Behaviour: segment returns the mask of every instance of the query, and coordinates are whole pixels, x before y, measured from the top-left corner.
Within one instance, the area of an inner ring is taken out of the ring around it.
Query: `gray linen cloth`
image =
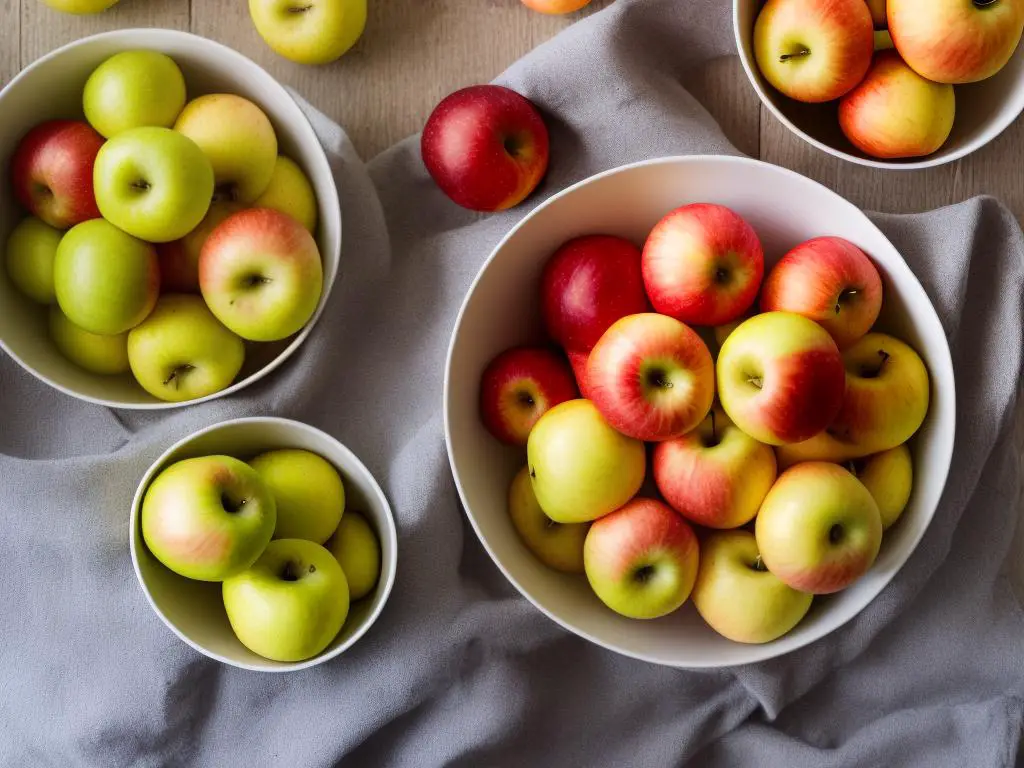
[[[713,672],[680,672],[618,657],[565,633],[510,588],[478,544],[459,507],[446,459],[440,411],[445,350],[458,306],[481,262],[515,221],[546,196],[588,175],[631,161],[682,153],[735,153],[713,120],[681,84],[687,72],[733,50],[728,5],[722,0],[621,0],[532,52],[499,79],[534,100],[547,113],[553,141],[551,171],[539,192],[513,212],[478,217],[444,199],[423,170],[415,137],[363,165],[339,127],[309,109],[337,175],[344,214],[343,271],[324,316],[300,352],[279,372],[234,398],[161,414],[117,412],[76,402],[45,387],[5,358],[0,364],[3,424],[0,428],[0,616],[0,764],[7,766],[668,766],[1007,766],[1014,762],[1021,732],[1024,685],[1024,622],[1000,569],[1016,525],[1019,457],[1010,432],[1021,361],[1024,241],[1012,214],[992,199],[977,199],[921,216],[874,216],[920,277],[945,324],[958,376],[958,441],[945,498],[925,538],[897,578],[857,619],[822,641],[770,663]],[[397,585],[381,620],[348,654],[320,668],[289,675],[250,674],[204,659],[173,636],[149,609],[132,574],[127,541],[129,500],[143,471],[170,442],[218,420],[252,414],[278,414],[311,422],[340,438],[366,462],[393,503],[401,540]]]

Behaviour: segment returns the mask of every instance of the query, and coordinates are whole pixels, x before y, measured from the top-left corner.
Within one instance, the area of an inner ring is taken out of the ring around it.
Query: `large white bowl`
[[[380,615],[395,582],[397,558],[397,534],[389,503],[372,475],[353,453],[333,437],[307,424],[282,418],[256,417],[226,421],[203,429],[174,444],[152,464],[141,480],[133,500],[129,530],[130,550],[136,576],[153,610],[178,637],[202,654],[227,664],[255,671],[284,672],[311,667],[337,657],[359,640]],[[142,539],[140,527],[141,503],[150,484],[165,467],[181,459],[216,454],[230,455],[246,460],[266,451],[285,448],[308,450],[323,457],[339,471],[346,491],[346,511],[360,511],[377,534],[381,550],[381,575],[373,593],[353,603],[341,632],[324,651],[309,660],[293,663],[274,662],[250,651],[237,639],[228,621],[221,594],[221,584],[195,581],[176,575],[152,556]]]
[[[95,35],[60,48],[27,67],[0,94],[0,165],[5,164],[22,136],[41,121],[58,118],[83,119],[81,102],[84,83],[95,67],[114,54],[124,50],[151,49],[169,54],[184,72],[190,98],[209,92],[230,92],[246,97],[261,106],[275,126],[281,152],[295,159],[309,176],[318,197],[320,225],[316,236],[324,266],[324,289],[313,319],[295,336],[274,344],[247,344],[245,365],[234,384],[218,393],[182,403],[163,402],[145,392],[130,374],[112,377],[88,373],[63,357],[48,338],[46,309],[29,301],[14,288],[4,269],[0,268],[0,346],[28,371],[54,388],[87,401],[119,408],[150,409],[181,407],[230,394],[259,379],[282,364],[306,338],[322,312],[338,272],[341,244],[341,218],[338,194],[328,161],[311,127],[294,100],[270,75],[244,56],[216,42],[183,32],[157,29],[130,29]],[[24,215],[15,202],[8,179],[0,179],[0,251],[13,227]]]
[[[955,86],[956,116],[950,137],[938,151],[926,157],[902,160],[879,160],[862,153],[842,133],[838,120],[838,101],[822,104],[805,104],[786,97],[774,89],[761,74],[753,54],[753,27],[764,0],[733,0],[733,18],[737,49],[748,78],[763,104],[790,130],[805,141],[833,156],[869,167],[903,170],[933,167],[961,158],[979,149],[994,139],[1015,121],[1024,109],[1024,46],[1020,46],[1006,66],[997,75],[982,82]]]
[[[859,209],[824,187],[793,172],[746,158],[697,156],[653,160],[602,173],[565,190],[538,207],[504,238],[481,270],[467,296],[454,328],[446,367],[444,401],[445,427],[451,467],[468,517],[489,554],[512,583],[543,612],[568,629],[608,649],[651,662],[689,668],[737,665],[774,657],[810,643],[849,621],[878,595],[911,554],[931,520],[944,487],[952,453],[955,422],[954,378],[949,349],[941,324],[923,289],[895,248]],[[876,565],[847,591],[816,600],[811,612],[795,630],[773,643],[757,646],[737,644],[722,638],[706,626],[689,603],[671,616],[652,621],[633,621],[611,612],[595,597],[584,578],[561,575],[540,564],[520,541],[508,517],[506,495],[510,479],[525,463],[524,452],[502,446],[483,428],[478,415],[478,390],[481,373],[492,358],[506,347],[542,339],[539,317],[539,279],[545,261],[566,239],[600,232],[624,237],[641,244],[654,224],[671,209],[692,202],[712,202],[730,206],[747,219],[760,236],[768,263],[773,263],[791,247],[813,236],[838,235],[853,241],[870,254],[884,278],[885,303],[879,326],[910,342],[923,356],[932,376],[932,405],[913,447],[916,478],[913,496],[900,522],[887,533]]]

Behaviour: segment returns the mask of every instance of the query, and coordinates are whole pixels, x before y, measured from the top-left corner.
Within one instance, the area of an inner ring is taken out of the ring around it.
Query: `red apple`
[[[840,348],[850,345],[866,334],[875,323],[882,305],[883,287],[878,271],[868,256],[851,242],[839,237],[818,237],[800,244],[786,254],[772,269],[765,281],[760,302],[763,312],[784,311],[802,315],[817,322],[829,332]]]
[[[100,217],[93,190],[93,168],[96,156],[104,142],[104,138],[86,123],[78,121],[55,120],[39,124],[23,137],[14,153],[11,164],[11,172],[14,192],[20,204],[28,211],[55,228],[66,229],[84,221]]]
[[[546,172],[549,156],[548,132],[540,113],[530,101],[508,88],[492,85],[477,85],[460,90],[445,98],[432,112],[421,136],[421,154],[428,172],[444,193],[460,206],[479,211],[497,211],[516,206],[535,189]]]
[[[572,13],[578,11],[590,4],[591,0],[522,0],[523,4],[527,7],[538,12],[551,15],[558,15]]]
[[[587,381],[587,368],[589,360],[589,352],[568,351],[567,355],[576,381],[577,387],[583,398],[590,399],[590,390]]]
[[[508,444],[525,446],[530,432],[542,415],[556,405],[578,397],[572,372],[564,359],[550,350],[539,348],[517,347],[501,353],[485,369],[481,382],[480,410],[483,423],[496,438]]]
[[[725,206],[710,204],[694,204],[681,207],[669,213],[652,230],[644,247],[642,261],[643,277],[646,291],[656,311],[693,325],[721,325],[741,317],[754,302],[764,273],[764,259],[761,244],[754,230],[741,216]]]
[[[715,391],[714,365],[708,348],[697,333],[680,321],[653,312],[624,317],[611,326],[590,353],[586,377],[590,398],[611,426],[623,434],[644,441],[660,441],[683,435],[696,427],[710,411]]]
[[[541,280],[542,312],[546,328],[551,338],[570,352],[588,352],[614,322],[625,316],[649,311],[649,307],[643,284],[640,249],[628,240],[614,236],[594,235],[570,240],[559,248],[546,264]]]

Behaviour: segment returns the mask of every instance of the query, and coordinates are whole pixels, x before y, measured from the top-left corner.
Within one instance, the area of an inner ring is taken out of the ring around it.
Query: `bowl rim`
[[[484,274],[512,237],[540,212],[558,200],[593,182],[641,167],[655,165],[714,161],[768,167],[774,171],[795,177],[818,188],[849,208],[889,243],[888,237],[855,205],[823,184],[787,168],[740,155],[697,154],[659,157],[627,164],[603,171],[578,181],[540,203],[515,224],[497,244],[481,266],[465,294],[453,327],[445,360],[442,405],[446,447],[451,471],[462,508],[480,542],[496,566],[517,591],[545,615],[566,630],[605,649],[628,657],[666,667],[684,669],[718,669],[760,662],[786,655],[821,640],[857,617],[878,598],[914,553],[931,524],[938,509],[948,481],[956,432],[956,399],[955,376],[948,338],[941,334],[940,365],[948,374],[951,401],[954,409],[950,427],[949,448],[941,459],[942,487],[939,501],[931,511],[927,521],[909,542],[905,554],[892,571],[880,584],[876,593],[849,616],[833,626],[816,631],[792,647],[779,648],[779,640],[757,645],[747,645],[748,658],[735,664],[724,664],[711,661],[681,664],[657,658],[605,641],[581,629],[542,606],[511,574],[497,556],[482,533],[466,499],[456,464],[453,447],[450,410],[451,366],[456,344],[469,303]],[[911,278],[907,288],[924,301],[935,323],[941,328],[941,322],[933,304],[917,277],[893,244],[893,249],[903,262]]]
[[[276,416],[253,416],[224,420],[190,433],[175,442],[160,454],[142,475],[132,500],[129,523],[129,549],[136,579],[150,607],[166,626],[181,640],[204,656],[231,666],[251,671],[275,674],[301,670],[322,664],[340,655],[357,642],[376,622],[389,599],[396,579],[398,554],[398,535],[391,506],[376,479],[359,458],[346,446],[327,432],[304,422]],[[141,540],[141,533],[138,529],[142,502],[145,492],[155,477],[166,465],[171,455],[203,436],[230,427],[245,424],[265,424],[269,423],[284,426],[330,442],[355,467],[369,478],[374,497],[384,514],[386,522],[385,531],[378,532],[382,553],[386,545],[393,549],[390,567],[379,576],[384,588],[379,599],[362,624],[345,642],[330,650],[303,661],[290,663],[274,662],[274,666],[260,666],[234,660],[205,648],[187,637],[164,613],[156,603],[141,572],[136,542]]]
[[[946,155],[938,156],[934,154],[921,159],[896,162],[863,157],[833,147],[811,136],[798,127],[772,102],[762,85],[760,74],[754,71],[752,61],[744,53],[744,41],[739,22],[740,9],[746,0],[733,0],[732,22],[737,55],[741,62],[747,78],[763,105],[784,125],[793,133],[809,144],[832,156],[861,166],[886,170],[907,171],[938,167],[959,160],[989,144],[1015,122],[1024,110],[1024,98],[1015,113],[989,123],[975,139]]]
[[[264,366],[242,379],[221,390],[199,398],[182,401],[127,402],[84,394],[52,379],[29,365],[9,347],[6,341],[0,336],[0,348],[23,369],[47,385],[71,397],[97,405],[126,410],[166,410],[190,406],[231,395],[264,378],[286,362],[304,342],[324,312],[335,283],[340,278],[343,240],[343,218],[335,176],[325,151],[308,119],[290,92],[257,63],[243,54],[217,41],[186,31],[158,28],[128,28],[97,33],[62,45],[25,66],[0,92],[0,109],[6,94],[36,69],[78,47],[102,40],[124,41],[134,49],[149,48],[163,40],[175,40],[214,49],[227,60],[226,67],[246,67],[258,74],[262,86],[284,97],[300,119],[295,126],[301,142],[315,146],[316,162],[326,170],[330,181],[325,190],[328,200],[322,200],[318,189],[317,194],[321,209],[338,212],[338,245],[336,251],[330,254],[321,252],[321,260],[325,262],[332,256],[336,259],[338,267],[332,280],[324,282],[320,299],[312,317],[281,352]]]

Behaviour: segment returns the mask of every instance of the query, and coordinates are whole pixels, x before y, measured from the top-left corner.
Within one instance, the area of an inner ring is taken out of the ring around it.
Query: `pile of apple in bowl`
[[[749,160],[693,157],[632,166],[583,183],[534,213],[497,249],[468,298],[451,344],[446,399],[450,456],[467,512],[493,557],[520,589],[562,624],[608,647],[646,659],[681,666],[705,666],[763,659],[811,641],[864,607],[908,556],[932,513],[949,465],[952,402],[932,389],[952,383],[948,349],[929,305],[903,263],[858,211],[805,179]],[[510,318],[514,303],[533,315],[500,332],[498,317]],[[777,200],[802,193],[807,220]]]

